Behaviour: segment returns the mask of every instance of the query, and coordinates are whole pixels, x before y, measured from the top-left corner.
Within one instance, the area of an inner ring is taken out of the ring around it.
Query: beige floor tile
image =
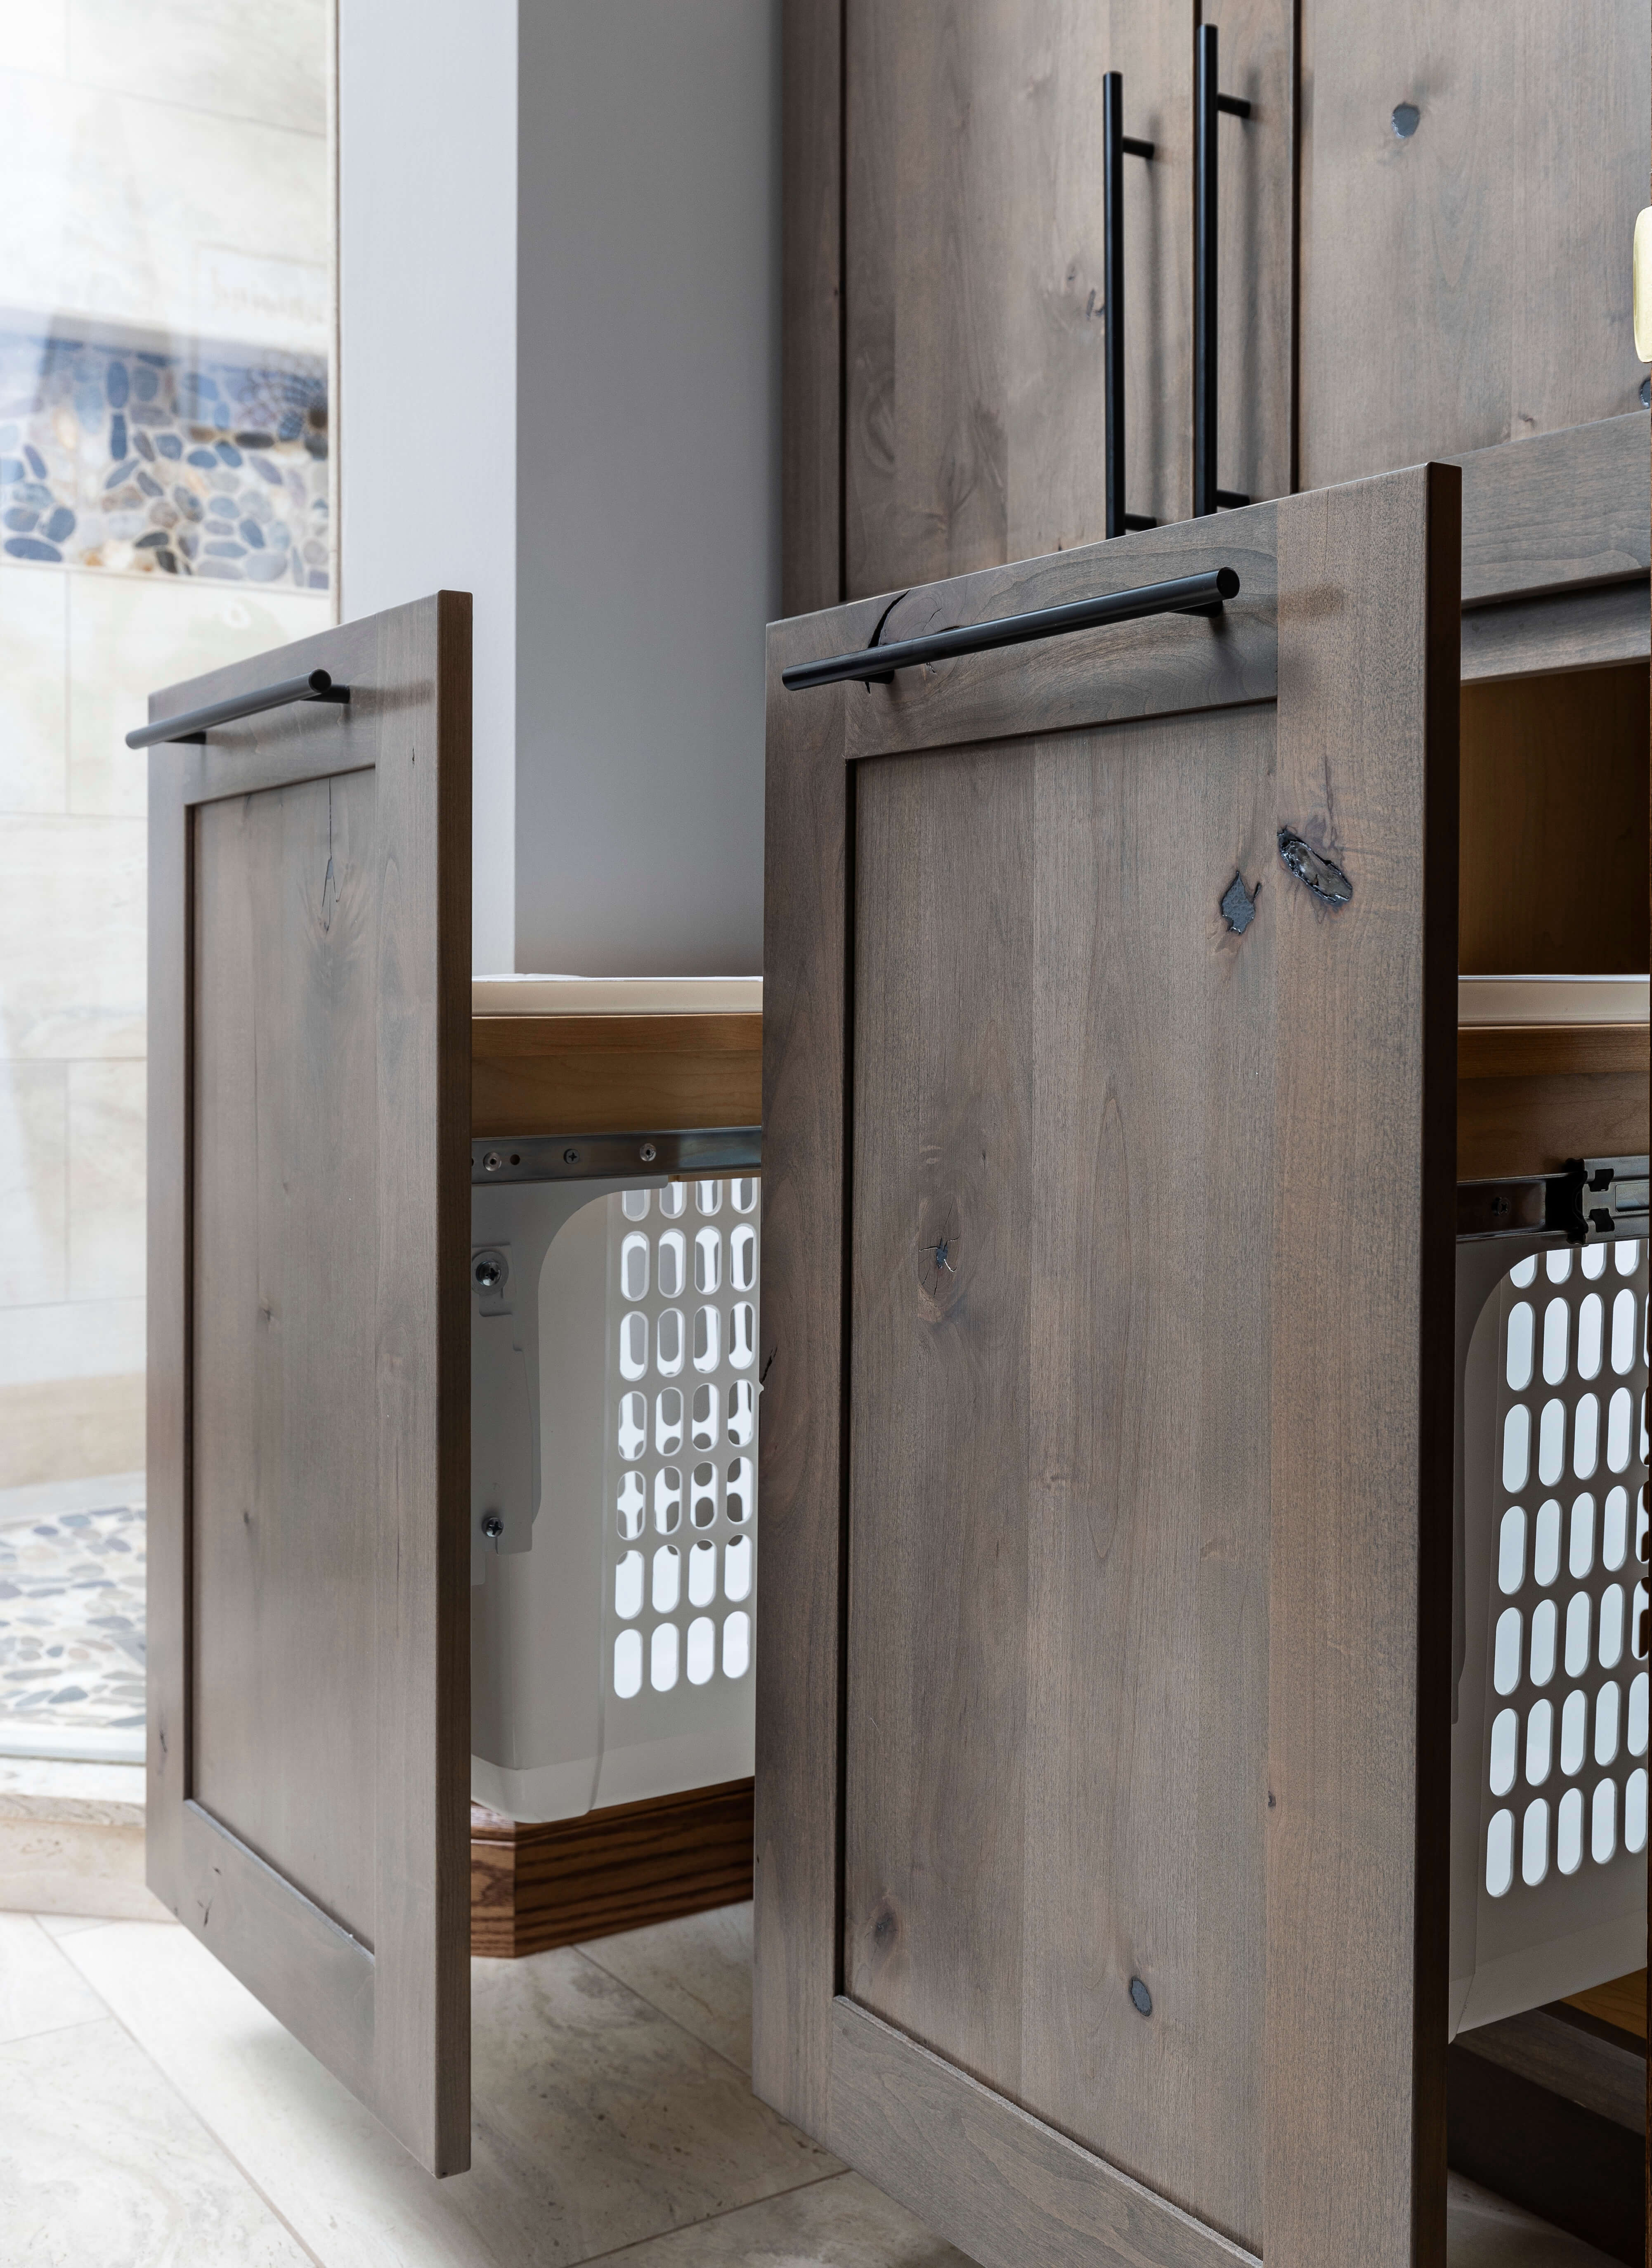
[[[751,2069],[752,1955],[752,1904],[747,1902],[591,1941],[577,1949],[746,2073]]]
[[[30,1915],[0,1911],[0,2044],[101,2018],[106,2013],[95,1993]]]
[[[48,1914],[33,1917],[48,1936],[55,1940],[110,1926],[109,1918],[94,1916]]]
[[[0,2257],[54,2268],[305,2268],[308,2257],[114,2021],[105,2018],[0,2047]]]
[[[334,2080],[185,1932],[115,1926],[66,1939],[62,1947],[297,2233],[333,2268],[560,2268],[836,2171],[837,2163],[756,2102],[736,2069],[620,1983],[569,1948],[523,1961],[473,1963],[474,2154],[472,2171],[441,2183],[430,2180]]]
[[[630,2268],[973,2268],[971,2262],[859,2176],[847,2171],[794,2191],[643,2242],[618,2257]]]
[[[1557,2229],[1455,2172],[1448,2175],[1447,2234],[1448,2268],[1609,2268],[1608,2257],[1579,2239]]]
[[[170,1921],[172,1917],[144,1884],[143,1826],[41,1818],[37,1815],[7,1816],[0,1810],[0,1912],[53,1913],[144,1921]]]

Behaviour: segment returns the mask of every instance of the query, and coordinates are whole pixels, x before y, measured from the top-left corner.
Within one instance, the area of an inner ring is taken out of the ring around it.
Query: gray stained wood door
[[[161,744],[150,754],[149,1883],[168,1907],[437,2174],[469,2164],[468,1700],[470,598],[445,593],[312,637],[151,696],[152,721],[324,668],[351,694],[348,705],[301,703],[212,730],[202,746]]]
[[[782,666],[866,644],[881,607],[860,602],[770,630],[765,1042],[765,1614],[759,1630],[754,2080],[760,2093],[986,2265],[1387,2267],[1443,2258],[1459,586],[1461,475],[1439,465],[925,587],[895,608],[886,640],[1230,564],[1242,585],[1219,621],[1167,617],[811,692],[784,690]],[[1328,905],[1281,863],[1286,828],[1347,870],[1352,899]],[[1237,875],[1252,905],[1235,926],[1220,909]]]

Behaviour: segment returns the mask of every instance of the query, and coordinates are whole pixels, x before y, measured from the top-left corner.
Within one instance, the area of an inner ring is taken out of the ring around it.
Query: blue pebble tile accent
[[[26,534],[37,526],[39,516],[38,512],[31,508],[15,506],[6,510],[3,516],[4,525],[9,530]]]
[[[215,453],[204,447],[197,447],[187,452],[187,461],[192,466],[203,470],[216,469],[217,461]]]
[[[137,429],[133,431],[132,439],[136,453],[152,464],[156,460],[156,445],[142,429]]]
[[[66,506],[60,506],[52,512],[42,531],[47,540],[52,543],[61,545],[73,531],[77,523],[77,514]]]
[[[204,549],[206,556],[222,559],[238,559],[246,556],[246,548],[238,542],[224,541],[213,541],[206,543]]]
[[[107,402],[112,409],[119,410],[126,405],[130,391],[128,376],[125,364],[112,358],[107,366],[105,379],[105,391]]]
[[[330,586],[327,574],[323,571],[312,571],[308,577],[308,584],[310,588],[317,590],[326,590]]]
[[[160,378],[158,371],[140,358],[131,374],[131,391],[134,397],[140,401],[151,402],[155,400],[159,390]]]
[[[22,459],[17,456],[0,456],[0,483],[14,483],[24,480],[27,469]]]
[[[118,411],[110,418],[110,450],[112,458],[118,460],[125,458],[128,454],[128,427],[126,417]]]
[[[14,453],[18,446],[20,439],[19,428],[14,421],[0,424],[0,453]]]
[[[31,445],[26,445],[25,456],[36,479],[44,482],[48,477],[48,468],[44,459],[37,448]]]
[[[15,491],[16,500],[50,509],[56,500],[50,488],[42,482],[26,481],[18,484]]]
[[[175,485],[172,491],[172,499],[187,519],[199,522],[203,517],[202,506],[193,492],[181,485]]]
[[[182,444],[180,437],[173,433],[162,433],[156,436],[155,446],[161,456],[174,461],[182,457]]]
[[[245,572],[250,579],[268,583],[279,579],[287,571],[286,558],[278,553],[266,550],[248,556],[245,563]]]
[[[284,486],[284,477],[280,468],[264,457],[253,456],[249,460],[254,470],[268,483],[277,488]]]
[[[4,549],[7,555],[22,560],[50,563],[62,563],[62,553],[55,546],[33,536],[12,536],[5,540]]]
[[[242,452],[228,440],[218,440],[215,445],[217,455],[226,467],[239,468],[243,462]]]
[[[176,539],[177,548],[187,561],[193,562],[197,557],[199,548],[199,537],[187,527]]]
[[[147,472],[140,470],[136,477],[137,485],[141,492],[150,497],[158,499],[163,493],[160,484]]]
[[[136,539],[136,549],[157,549],[165,547],[167,539],[163,531],[149,531]]]
[[[250,519],[243,519],[239,525],[239,532],[244,543],[252,549],[262,550],[265,547],[265,537],[262,530],[255,521]]]

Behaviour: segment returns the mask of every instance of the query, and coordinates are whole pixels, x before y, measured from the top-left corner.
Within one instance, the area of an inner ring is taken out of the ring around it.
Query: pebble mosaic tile
[[[182,356],[14,331],[0,333],[0,553],[11,560],[326,591],[329,585],[328,418],[325,366],[317,357],[250,351],[245,361]]]
[[[121,1505],[0,1523],[0,1719],[11,1718],[18,1726],[114,1728],[141,1727],[144,1720],[145,1515],[142,1506]]]

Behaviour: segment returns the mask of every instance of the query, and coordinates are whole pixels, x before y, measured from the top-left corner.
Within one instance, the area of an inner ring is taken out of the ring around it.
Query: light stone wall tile
[[[69,804],[75,812],[145,815],[149,756],[125,748],[124,734],[147,720],[149,694],[245,658],[259,654],[328,627],[332,609],[327,594],[282,593],[168,577],[113,576],[92,569],[69,573]]]
[[[327,353],[330,327],[330,187],[324,138],[101,89],[0,70],[0,306],[49,311],[59,323],[110,320],[150,333]]]
[[[0,2197],[4,2201],[4,2255],[15,2263],[72,2264],[72,2268],[132,2268],[163,2262],[174,2268],[312,2268],[314,2263],[112,2018],[105,2017],[0,2048]]]
[[[106,2016],[99,1999],[30,1915],[0,1911],[0,2044]]]
[[[145,1052],[146,838],[143,820],[36,814],[11,817],[0,829],[0,1059],[140,1058]]]
[[[68,588],[62,575],[18,566],[0,566],[0,813],[61,812],[67,806],[67,754]]]
[[[325,0],[284,0],[278,10],[241,6],[227,20],[224,0],[69,0],[69,69],[77,82],[319,136],[326,131],[326,85],[328,33]]]
[[[112,1504],[142,1507],[146,1500],[146,1475],[141,1469],[92,1478],[77,1478],[70,1482],[0,1490],[0,1534],[10,1523],[58,1520],[67,1513],[100,1509]],[[143,1344],[142,1308],[137,1309],[136,1335],[128,1342],[141,1359]]]
[[[62,1300],[68,1293],[68,1067],[61,1063],[0,1063],[0,1304],[43,1304]]]
[[[746,1902],[647,1926],[585,1943],[577,1949],[745,2072],[751,2069],[753,1905]]]
[[[67,73],[69,59],[69,0],[0,0],[0,53],[9,68],[19,71],[60,77]]]
[[[146,1065],[136,1062],[76,1063],[68,1066],[68,1294],[70,1300],[121,1299],[143,1295],[145,1279]]]
[[[0,1389],[28,1388],[55,1381],[93,1380],[143,1369],[145,1359],[144,1302],[137,1298],[0,1309]],[[143,1461],[130,1458],[124,1466],[102,1469],[109,1474],[126,1472]],[[4,1483],[4,1489],[25,1486],[23,1483]],[[99,1491],[99,1503],[114,1500]]]

